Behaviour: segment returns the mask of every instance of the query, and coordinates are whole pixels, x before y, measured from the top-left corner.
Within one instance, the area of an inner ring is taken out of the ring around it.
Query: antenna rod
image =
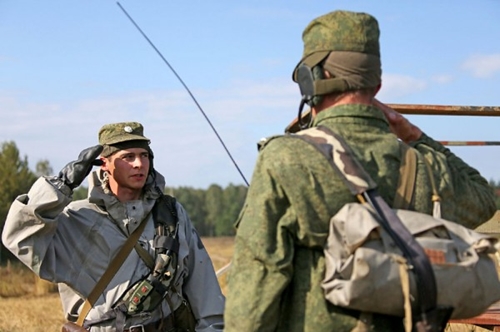
[[[220,142],[239,173],[247,186],[249,186],[248,182],[233,157],[215,128],[190,90],[181,78],[157,48],[142,30],[118,1],[117,4],[123,12],[129,19],[137,29],[161,58],[163,61],[170,69],[187,91],[210,126]]]

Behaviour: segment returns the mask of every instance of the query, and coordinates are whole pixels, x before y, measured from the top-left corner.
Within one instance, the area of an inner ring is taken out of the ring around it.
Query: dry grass
[[[62,310],[58,293],[52,293],[41,296],[27,296],[7,298],[0,299],[0,332],[57,332],[61,331],[61,327],[64,322]]]
[[[445,332],[488,332],[492,331],[492,330],[479,327],[479,326],[468,324],[448,324],[447,329],[446,327]]]
[[[216,272],[221,271],[221,269],[227,266],[230,262],[234,247],[234,237],[220,237],[218,238],[202,238],[203,242],[212,260]],[[219,283],[224,294],[226,293],[226,279],[227,273],[221,272],[218,277]]]
[[[56,286],[48,282],[41,280],[25,267],[18,265],[9,265],[5,267],[0,267],[0,332],[59,332],[64,321],[64,316],[57,291]],[[220,238],[203,238],[202,240],[213,262],[216,271],[229,263],[233,250],[233,237],[222,237]],[[225,275],[219,278],[223,291],[225,291]]]

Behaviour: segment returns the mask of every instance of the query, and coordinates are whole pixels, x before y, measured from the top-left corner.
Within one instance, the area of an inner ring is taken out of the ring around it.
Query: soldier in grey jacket
[[[155,230],[152,210],[165,185],[163,177],[154,170],[152,163],[153,158],[148,139],[144,136],[142,125],[136,122],[106,124],[99,132],[99,145],[82,151],[79,159],[66,165],[56,177],[40,177],[27,194],[21,195],[14,201],[9,211],[2,237],[3,244],[37,274],[42,278],[58,284],[63,308],[68,318],[78,316],[82,301],[86,299],[130,234],[145,220],[145,228],[137,243],[155,259]],[[84,325],[92,331],[166,331],[179,325],[179,312],[184,309],[184,317],[190,317],[197,331],[220,331],[223,327],[224,298],[217,280],[212,263],[184,208],[177,202],[174,208],[178,218],[177,230],[178,252],[174,275],[164,301],[155,307],[147,298],[141,305],[142,311],[132,313],[121,310],[133,301],[127,294],[132,293],[139,283],[151,276],[151,270],[136,250],[132,250],[96,302],[86,317]],[[81,184],[96,164],[103,164],[89,176],[89,195],[87,199],[72,202],[72,191]]]

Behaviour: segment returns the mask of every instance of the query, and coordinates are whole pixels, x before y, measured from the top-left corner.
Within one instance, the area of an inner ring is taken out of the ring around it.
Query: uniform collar
[[[332,119],[335,120],[341,120],[341,118],[370,118],[382,121],[388,126],[388,123],[382,111],[375,107],[370,105],[360,104],[344,104],[325,109],[317,114],[313,122],[313,126],[317,126],[322,124],[322,122]]]

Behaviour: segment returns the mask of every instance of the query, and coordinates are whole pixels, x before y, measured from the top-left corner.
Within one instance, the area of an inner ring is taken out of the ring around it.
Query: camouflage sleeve
[[[493,189],[489,185],[486,179],[480,175],[478,171],[470,166],[444,146],[423,133],[421,138],[411,144],[426,158],[431,167],[438,191],[441,197],[442,217],[445,219],[452,220],[470,228],[475,228],[492,217],[496,210],[495,198]]]
[[[261,153],[255,169],[245,204],[237,222],[238,229],[235,241],[235,249],[232,264],[228,278],[228,290],[225,313],[225,331],[275,331],[278,323],[276,317],[280,317],[280,304],[283,291],[290,282],[293,270],[292,263],[294,252],[293,237],[288,225],[293,224],[294,213],[282,188],[276,179],[273,169],[265,155]]]

